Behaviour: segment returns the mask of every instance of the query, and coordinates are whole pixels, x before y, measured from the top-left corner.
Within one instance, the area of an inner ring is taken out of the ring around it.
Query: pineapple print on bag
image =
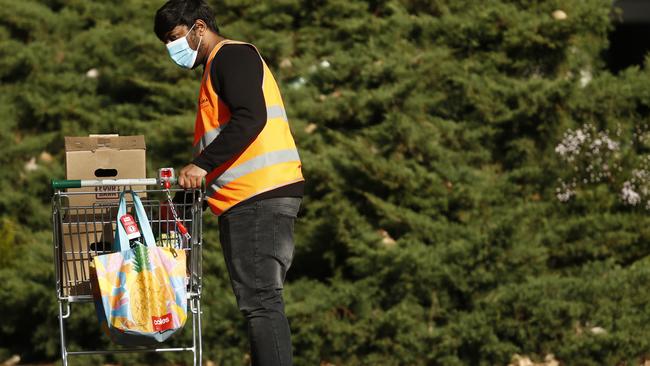
[[[143,245],[136,245],[134,248],[133,267],[135,276],[133,278],[135,285],[130,287],[135,290],[130,293],[130,308],[134,324],[141,330],[151,332],[156,331],[154,324],[154,320],[169,314],[165,299],[171,298],[167,288],[164,284],[164,280],[156,276],[152,263],[147,247]]]

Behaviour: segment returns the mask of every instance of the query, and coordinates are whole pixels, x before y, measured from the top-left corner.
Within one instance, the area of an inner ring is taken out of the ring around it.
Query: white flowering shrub
[[[570,129],[565,132],[562,141],[556,146],[555,151],[562,162],[568,166],[568,173],[566,177],[559,179],[559,183],[556,189],[556,198],[562,202],[566,202],[576,195],[580,188],[597,184],[607,184],[616,191],[620,193],[620,198],[624,204],[635,206],[644,205],[646,209],[650,209],[650,155],[643,155],[633,154],[638,157],[634,162],[624,150],[641,151],[650,143],[650,133],[645,126],[638,126],[633,133],[631,141],[625,141],[619,127],[612,133],[608,130],[598,130],[593,124],[587,123],[577,129]]]
[[[649,197],[650,189],[650,156],[644,156],[640,162],[640,166],[632,170],[629,178],[623,182],[623,186],[620,193],[623,201],[627,204],[635,206],[643,204],[646,209],[650,209],[650,201]]]

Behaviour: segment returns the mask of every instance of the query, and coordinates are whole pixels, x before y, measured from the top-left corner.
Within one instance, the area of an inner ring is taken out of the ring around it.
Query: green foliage
[[[3,343],[2,347],[8,355],[19,354],[27,361],[47,355],[52,358],[58,351],[58,338],[57,301],[54,289],[55,280],[52,260],[51,235],[47,232],[38,232],[34,234],[26,232],[17,233],[15,241],[9,250],[15,252],[10,264],[0,267],[0,274],[2,281],[0,288],[0,311],[3,315],[4,319],[0,328],[3,335]]]
[[[16,243],[16,236],[17,226],[11,219],[3,216],[0,220],[0,253],[4,253],[0,257],[0,267],[8,266],[16,255],[15,251],[13,250]]]
[[[601,128],[635,131],[650,115],[649,71],[633,67],[614,76],[605,70],[601,55],[607,47],[607,33],[611,28],[612,0],[488,0],[262,1],[214,0],[219,26],[227,37],[256,43],[278,79],[304,166],[308,187],[296,231],[296,254],[284,293],[293,333],[296,365],[504,365],[517,353],[540,359],[550,352],[566,365],[632,364],[645,356],[650,346],[642,332],[648,321],[648,213],[619,204],[618,191],[606,184],[584,189],[576,200],[563,205],[554,197],[558,178],[565,173],[553,150],[566,130],[588,123]],[[31,362],[58,358],[58,333],[51,248],[49,178],[63,178],[63,136],[94,133],[146,134],[149,173],[164,165],[180,167],[190,159],[192,131],[200,71],[185,72],[174,65],[152,31],[153,14],[163,1],[0,0],[0,163],[9,174],[0,175],[0,238],[1,262],[0,313],[6,314],[0,329],[0,356],[18,354]],[[222,365],[244,365],[247,344],[244,321],[237,310],[218,243],[215,218],[206,214],[203,307],[205,357]],[[68,331],[73,348],[96,348],[106,344],[95,324],[92,307],[75,307]],[[186,355],[122,355],[72,360],[80,363],[108,361],[132,364],[188,363]],[[648,147],[640,143],[629,150],[624,160],[632,164]],[[551,16],[558,8],[568,15],[563,21]],[[187,330],[171,344],[189,341]]]

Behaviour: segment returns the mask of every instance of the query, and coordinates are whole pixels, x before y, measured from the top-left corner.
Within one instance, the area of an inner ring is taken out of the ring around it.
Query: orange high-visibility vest
[[[288,120],[278,86],[268,67],[260,55],[263,67],[263,93],[266,105],[267,119],[265,126],[258,136],[244,151],[208,173],[206,180],[207,184],[206,195],[209,206],[216,215],[220,215],[234,205],[256,195],[273,189],[304,180],[301,170],[301,162],[288,124]],[[212,50],[206,64],[199,95],[199,108],[195,122],[194,153],[196,157],[215,139],[230,120],[231,113],[228,107],[219,97],[213,89],[210,73],[211,63],[225,44],[245,44],[257,49],[251,44],[229,40],[223,40]]]

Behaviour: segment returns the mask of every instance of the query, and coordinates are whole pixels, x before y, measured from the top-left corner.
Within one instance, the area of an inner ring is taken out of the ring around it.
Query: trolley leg
[[[195,345],[198,356],[199,366],[203,365],[202,364],[202,342],[201,321],[201,313],[200,298],[197,297],[196,301],[197,313],[196,315],[197,319],[197,338],[198,336],[197,344]]]
[[[194,308],[194,304],[195,300],[193,297],[190,301],[190,311],[192,314],[192,338],[193,344],[192,343],[193,362],[193,366],[197,366],[197,352],[196,331],[196,314]]]
[[[68,366],[68,359],[65,335],[64,319],[69,315],[69,307],[66,316],[64,316],[63,311],[63,305],[61,301],[59,301],[59,315],[60,337],[61,352],[62,364],[64,366]]]
[[[190,301],[190,311],[192,314],[192,327],[193,345],[192,349],[194,358],[193,361],[194,366],[202,366],[202,347],[201,324],[201,320],[200,299],[196,297],[192,297]]]

